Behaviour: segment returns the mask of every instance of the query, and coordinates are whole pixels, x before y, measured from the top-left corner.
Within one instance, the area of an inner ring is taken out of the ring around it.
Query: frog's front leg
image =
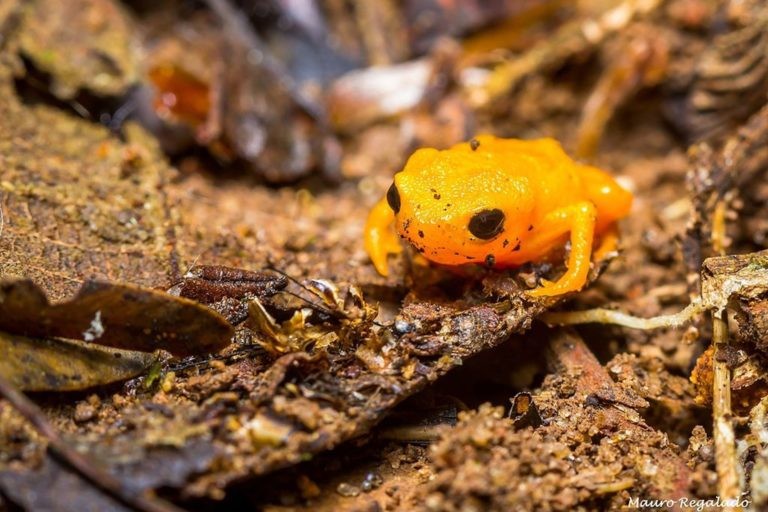
[[[371,211],[366,222],[364,236],[364,246],[369,256],[377,271],[383,276],[388,276],[388,268],[387,259],[389,254],[397,254],[402,251],[402,247],[394,229],[395,216],[386,199],[382,198],[374,207]]]
[[[566,293],[580,290],[586,283],[590,266],[596,218],[596,208],[590,201],[582,201],[561,209],[556,210],[547,215],[544,220],[537,228],[543,235],[532,239],[529,244],[535,246],[546,242],[570,232],[571,249],[567,262],[567,271],[559,280],[553,283],[548,282],[528,294],[536,297],[560,295]]]

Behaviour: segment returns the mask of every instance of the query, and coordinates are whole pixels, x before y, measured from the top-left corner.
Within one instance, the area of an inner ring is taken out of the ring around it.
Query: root
[[[667,327],[680,327],[707,309],[705,305],[699,300],[694,300],[684,309],[678,313],[647,318],[638,317],[619,311],[600,308],[580,311],[562,312],[550,312],[542,314],[538,317],[549,325],[569,325],[591,323],[618,325],[635,329],[648,330]]]

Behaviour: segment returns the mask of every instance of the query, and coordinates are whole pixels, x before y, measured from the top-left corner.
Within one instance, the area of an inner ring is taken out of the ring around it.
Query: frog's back
[[[586,199],[585,189],[579,167],[564,151],[556,140],[549,138],[526,140],[497,138],[487,134],[474,139],[478,142],[476,153],[486,152],[493,165],[504,170],[509,177],[515,179],[526,179],[536,199],[536,208],[538,214],[543,215],[550,211],[582,199]]]
[[[597,210],[597,232],[602,231],[612,223],[628,214],[632,201],[632,195],[618,184],[610,174],[598,168],[576,162],[567,155],[557,140],[546,138],[533,140],[501,139],[490,136],[483,136],[488,138],[488,145],[498,147],[498,157],[505,160],[511,172],[518,175],[526,175],[538,189],[539,201],[545,203],[546,208],[553,209],[561,203],[567,203],[579,200],[587,200],[593,203]],[[531,164],[526,170],[524,160],[535,161],[538,165]]]
[[[526,169],[519,165],[533,160],[538,163],[535,167],[558,167],[564,164],[573,163],[557,141],[551,138],[544,138],[528,140],[499,138],[491,135],[480,135],[467,142],[463,142],[455,145],[447,151],[458,156],[472,154],[498,160],[502,162],[506,162],[505,166],[513,173],[525,173]]]
[[[474,195],[481,194],[489,196],[498,190],[504,190],[508,181],[524,181],[533,203],[532,217],[539,218],[550,212],[584,200],[592,202],[597,207],[598,231],[627,214],[631,201],[631,194],[621,188],[609,174],[599,169],[578,163],[571,159],[556,140],[549,138],[527,140],[498,138],[491,135],[480,135],[470,141],[458,144],[447,150],[422,149],[413,156],[407,169],[416,171],[413,177],[418,182],[410,194],[416,194],[426,184],[440,184],[443,190],[453,190],[455,200],[471,203],[477,199]]]

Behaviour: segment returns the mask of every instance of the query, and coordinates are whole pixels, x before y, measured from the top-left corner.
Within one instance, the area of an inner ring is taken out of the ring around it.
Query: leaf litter
[[[0,374],[21,391],[71,391],[87,389],[129,379],[145,373],[157,359],[154,354],[140,351],[113,349],[71,340],[31,338],[0,331],[0,346],[4,355],[0,363]]]
[[[228,345],[233,333],[232,327],[223,317],[196,302],[157,291],[129,285],[91,281],[86,281],[75,297],[69,301],[50,304],[41,289],[30,280],[0,282],[0,329],[6,332],[28,336],[79,339],[101,345],[150,352],[161,349],[178,356],[215,352]]]

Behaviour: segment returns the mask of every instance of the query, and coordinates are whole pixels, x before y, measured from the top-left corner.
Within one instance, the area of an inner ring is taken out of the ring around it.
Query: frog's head
[[[395,215],[395,228],[399,235],[407,240],[429,260],[444,264],[483,263],[492,265],[498,255],[512,251],[528,232],[534,204],[527,178],[510,175],[484,154],[472,152],[469,145],[463,144],[448,150],[421,149],[414,153],[402,171],[396,174],[394,181],[387,193],[387,200]]]

